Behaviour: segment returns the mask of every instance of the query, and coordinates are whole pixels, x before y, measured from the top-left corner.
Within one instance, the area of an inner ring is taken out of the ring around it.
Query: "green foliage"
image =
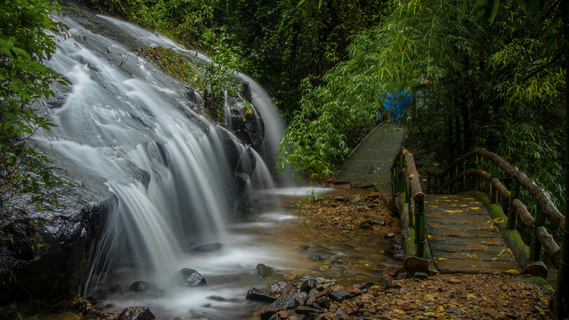
[[[303,92],[302,80],[310,76],[312,84],[316,86],[320,84],[320,77],[337,63],[347,58],[346,48],[351,41],[349,37],[370,26],[379,19],[385,0],[359,0],[306,1],[299,6],[297,1],[281,0],[277,1],[255,0],[220,0],[218,21],[226,27],[228,33],[232,35],[231,43],[241,48],[244,54],[249,60],[247,71],[267,88],[286,121],[290,123],[298,109]]]
[[[51,189],[60,182],[51,172],[50,161],[32,148],[26,140],[40,128],[49,129],[52,125],[42,115],[38,104],[41,99],[46,99],[53,95],[49,86],[55,81],[66,84],[59,76],[43,64],[55,51],[55,44],[45,30],[55,30],[56,26],[49,16],[51,11],[59,7],[46,0],[13,0],[0,3],[0,74],[0,188],[0,209],[5,215],[13,210],[9,200],[28,192],[33,195],[31,201],[37,203],[38,210],[42,211],[41,202],[47,199],[52,202],[56,201]]]

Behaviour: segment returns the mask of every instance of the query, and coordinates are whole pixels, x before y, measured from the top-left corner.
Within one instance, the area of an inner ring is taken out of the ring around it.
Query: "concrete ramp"
[[[349,183],[356,187],[364,187],[375,186],[376,190],[381,193],[386,195],[390,193],[390,168],[394,158],[401,148],[404,135],[404,129],[399,127],[395,124],[383,124],[376,127],[362,142],[354,151],[335,180],[334,183]]]

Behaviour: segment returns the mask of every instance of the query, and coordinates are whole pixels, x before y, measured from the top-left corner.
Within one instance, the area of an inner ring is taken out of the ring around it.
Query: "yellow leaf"
[[[469,209],[476,210],[480,209],[480,207],[472,207]]]
[[[499,217],[497,219],[496,217],[493,221],[496,223],[501,223],[503,220],[503,218]]]
[[[504,272],[507,274],[514,275],[519,275],[520,273],[519,271],[514,269],[511,269]]]

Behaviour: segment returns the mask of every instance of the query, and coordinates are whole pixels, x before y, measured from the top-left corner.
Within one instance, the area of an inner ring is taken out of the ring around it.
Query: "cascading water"
[[[258,263],[270,259],[259,244],[240,250],[254,240],[226,232],[226,221],[231,220],[238,198],[243,195],[244,186],[260,180],[265,188],[272,183],[261,159],[254,151],[242,145],[224,129],[211,124],[193,111],[187,97],[188,88],[166,75],[119,43],[87,30],[88,28],[69,18],[58,17],[72,37],[56,35],[58,50],[48,66],[68,78],[72,85],[58,92],[55,99],[49,100],[51,121],[58,126],[34,137],[35,143],[51,154],[61,167],[103,197],[117,199],[107,216],[106,227],[95,253],[95,262],[84,293],[119,283],[124,291],[132,280],[143,279],[161,288],[165,287],[181,268],[190,267],[201,271],[209,283],[208,288],[181,294],[160,293],[162,304],[199,306],[209,294],[234,296],[231,278],[246,273]],[[184,50],[170,41],[118,20],[99,16],[98,25],[108,27],[110,22],[141,42]],[[190,247],[215,242],[223,243],[224,247],[218,255],[194,257],[187,255]],[[255,163],[260,170],[252,171]]]

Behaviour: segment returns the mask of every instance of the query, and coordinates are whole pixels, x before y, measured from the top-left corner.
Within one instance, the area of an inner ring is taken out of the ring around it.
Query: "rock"
[[[459,309],[455,307],[450,307],[444,311],[447,313],[458,315],[462,314],[462,311]]]
[[[296,298],[298,294],[294,293],[295,294],[286,294],[280,297],[264,309],[261,314],[261,320],[268,320],[274,315],[278,312],[282,310],[286,310],[294,308],[296,304]]]
[[[427,273],[421,272],[416,272],[414,275],[415,278],[418,279],[423,280],[428,279],[429,275]]]
[[[365,221],[360,224],[359,227],[362,230],[371,230],[373,229],[372,222],[368,220],[369,221]]]
[[[199,273],[196,270],[188,268],[184,268],[180,270],[179,274],[183,285],[189,287],[193,287],[207,285],[207,282],[205,278]]]
[[[226,298],[219,296],[215,296],[215,295],[213,296],[208,296],[207,299],[210,300],[222,302],[228,302],[231,301]]]
[[[348,200],[345,196],[337,196],[333,199],[339,202],[344,202]]]
[[[313,255],[309,257],[308,260],[313,261],[319,261],[323,260],[322,256],[318,255]]]
[[[355,286],[352,285],[350,286],[345,287],[345,290],[351,294],[353,296],[358,296],[362,294],[363,293],[361,289]]]
[[[292,310],[282,310],[276,313],[276,315],[281,319],[287,319],[291,316],[293,315],[294,311]]]
[[[309,279],[305,281],[304,281],[300,287],[300,291],[305,292],[309,292],[317,286],[317,283],[315,279]]]
[[[135,307],[129,307],[123,310],[123,311],[118,318],[118,320],[152,320],[156,319],[154,315],[150,310],[148,307],[142,307],[139,306]]]
[[[303,306],[305,305],[308,297],[308,295],[307,293],[302,291],[303,292],[299,292],[296,298],[296,305]]]
[[[331,292],[329,295],[332,300],[340,302],[346,299],[351,298],[351,294],[344,289],[342,288],[340,288],[336,290]]]
[[[267,291],[262,289],[252,288],[248,290],[246,298],[247,300],[263,302],[271,303],[275,301],[277,299]]]
[[[435,299],[433,295],[431,294],[426,294],[423,298],[423,300],[428,301],[435,301]]]
[[[270,290],[271,294],[280,294],[289,291],[293,288],[293,285],[289,282],[278,282],[271,285]]]
[[[318,298],[317,298],[316,302],[321,308],[325,309],[329,309],[331,305],[331,301],[329,297],[327,296],[322,296]]]
[[[372,192],[367,195],[368,200],[369,199],[378,199],[381,195],[380,193],[376,192]]]
[[[133,282],[129,288],[129,291],[136,292],[146,292],[151,289],[151,287],[147,282],[143,281],[135,281],[134,284]]]
[[[26,208],[24,199],[15,206],[18,210],[7,215],[2,217],[0,228],[0,305],[18,301],[29,302],[30,296],[39,299],[60,297],[72,298],[77,289],[85,283],[85,271],[91,268],[91,250],[97,241],[102,229],[108,209],[116,206],[116,199],[111,195],[101,194],[96,198],[89,192],[72,184],[64,184],[49,191],[57,195],[57,203],[41,203],[45,212],[40,212],[34,204]],[[4,208],[9,208],[13,205],[10,199],[4,199]]]
[[[269,278],[273,275],[274,271],[275,270],[271,267],[267,266],[263,264],[258,264],[255,269],[257,273],[261,278],[265,279]]]
[[[371,222],[372,225],[384,226],[386,225],[386,221],[384,219],[380,218],[373,218]]]
[[[377,286],[378,285],[375,285],[371,286],[368,290],[368,292],[375,295],[379,293],[380,291],[381,293],[381,287]]]
[[[210,243],[212,244],[207,244],[192,248],[190,251],[192,253],[204,253],[216,251],[222,248],[222,244],[220,243]]]
[[[304,315],[310,318],[317,314],[321,313],[323,311],[307,306],[299,306],[299,307],[295,309],[295,311],[297,314]]]

